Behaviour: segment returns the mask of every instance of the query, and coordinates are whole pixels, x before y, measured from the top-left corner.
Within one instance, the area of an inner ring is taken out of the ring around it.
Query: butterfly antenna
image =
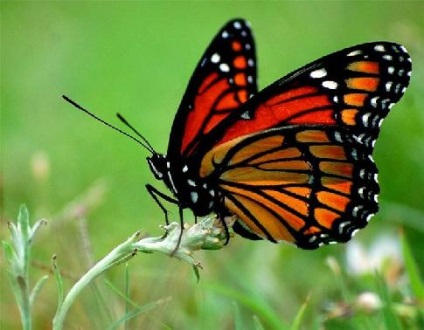
[[[130,129],[148,146],[150,150],[153,154],[155,153],[154,149],[145,137],[130,124],[120,113],[116,113],[117,116],[122,122],[124,124]]]
[[[120,133],[128,137],[136,142],[142,146],[153,154],[155,153],[154,149],[152,147],[142,135],[138,133],[137,135],[141,137],[142,139],[141,141],[136,138],[133,136],[118,128],[95,115],[72,100],[68,97],[62,94],[62,98],[76,108],[82,111],[96,120],[107,126]]]

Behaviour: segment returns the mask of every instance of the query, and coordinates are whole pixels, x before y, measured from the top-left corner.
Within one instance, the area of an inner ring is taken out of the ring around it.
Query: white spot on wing
[[[219,66],[219,69],[223,72],[229,72],[230,70],[230,69],[229,65],[225,63],[221,63]]]
[[[193,191],[193,192],[190,193],[190,195],[191,199],[194,204],[197,203],[198,199],[198,193]]]
[[[355,50],[347,54],[347,56],[353,56],[361,54],[363,52],[360,50]]]
[[[378,175],[376,172],[373,177],[375,182],[379,183],[378,182]]]
[[[242,26],[240,22],[238,21],[237,21],[233,23],[234,28],[239,29],[241,29]]]
[[[383,52],[385,51],[385,47],[382,45],[376,45],[374,48],[374,50],[379,52]]]
[[[337,88],[338,86],[338,84],[334,81],[324,81],[322,84],[322,86],[329,89],[333,89],[333,90]]]
[[[350,222],[346,221],[341,223],[340,224],[338,230],[340,235],[341,233],[342,235],[344,227],[350,224]]]
[[[221,58],[219,54],[218,53],[214,53],[211,57],[211,62],[213,63],[217,63],[219,62]]]
[[[327,73],[325,69],[323,68],[321,69],[319,69],[311,72],[310,75],[311,78],[321,78],[327,75]]]
[[[241,114],[241,118],[246,119],[251,119],[251,117],[249,111],[246,111]]]
[[[377,103],[377,102],[379,98],[380,97],[376,96],[372,98],[370,102],[371,102],[371,105],[375,108],[376,108],[378,104]]]
[[[352,214],[354,217],[357,217],[359,213],[360,212],[361,212],[364,207],[363,205],[357,205],[359,206],[355,206],[353,209]]]
[[[366,126],[368,123],[369,118],[371,115],[371,113],[365,113],[362,117],[363,124]]]

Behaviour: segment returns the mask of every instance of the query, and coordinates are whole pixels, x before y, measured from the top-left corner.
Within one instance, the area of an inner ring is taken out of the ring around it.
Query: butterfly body
[[[216,205],[218,194],[214,187],[211,178],[202,178],[193,171],[190,170],[189,164],[174,164],[163,155],[156,155],[148,158],[148,162],[152,171],[155,175],[156,179],[163,180],[165,184],[173,194],[178,202],[179,207],[191,209],[196,216],[205,216],[216,210],[213,208]]]
[[[377,196],[379,192],[377,177],[378,170],[371,155],[383,120],[393,105],[400,99],[409,83],[411,68],[411,61],[404,47],[391,42],[378,42],[359,45],[328,55],[289,74],[259,92],[256,85],[256,58],[253,38],[248,23],[240,18],[227,23],[212,41],[195,70],[173,122],[167,154],[149,157],[148,162],[156,178],[162,180],[172,193],[180,209],[190,208],[197,217],[214,212],[221,216],[235,214],[238,219],[234,226],[236,232],[247,238],[291,242],[302,248],[312,249],[328,243],[348,241],[358,229],[363,228],[378,210]]]

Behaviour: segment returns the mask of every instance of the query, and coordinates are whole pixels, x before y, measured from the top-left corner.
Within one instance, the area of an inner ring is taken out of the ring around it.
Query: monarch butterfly
[[[153,155],[146,159],[156,179],[163,181],[175,197],[170,197],[149,185],[145,187],[167,215],[160,198],[178,204],[182,220],[182,209],[190,208],[196,217],[214,212],[220,216],[234,215],[238,218],[233,227],[235,232],[249,239],[265,239],[273,242],[286,241],[305,249],[314,249],[324,244],[348,241],[359,229],[364,227],[378,210],[378,196],[377,168],[371,155],[383,120],[393,105],[400,100],[409,83],[411,72],[411,61],[404,46],[389,42],[366,43],[338,51],[315,61],[291,73],[258,92],[257,80],[255,46],[249,23],[242,19],[235,19],[228,22],[216,35],[202,57],[191,78],[173,122],[166,155],[157,153],[142,136],[143,144]]]

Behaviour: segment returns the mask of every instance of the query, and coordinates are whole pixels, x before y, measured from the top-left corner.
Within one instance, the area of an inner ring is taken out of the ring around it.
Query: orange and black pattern
[[[283,78],[262,91],[243,106],[239,118],[228,127],[214,146],[204,157],[200,170],[201,177],[219,177],[219,188],[222,192],[225,207],[240,218],[234,229],[245,237],[267,239],[273,241],[290,241],[303,248],[313,248],[332,242],[346,242],[359,229],[365,226],[373,214],[378,211],[377,197],[379,192],[376,167],[372,158],[372,152],[383,120],[393,105],[400,99],[409,83],[411,68],[410,58],[403,47],[394,43],[380,42],[356,46],[325,57]]]
[[[204,135],[211,131],[232,112],[239,109],[250,97],[257,93],[257,87],[255,46],[252,35],[246,21],[242,20],[236,20],[231,24],[227,24],[216,36],[202,57],[190,81],[174,121],[170,136],[178,136],[179,145],[173,144],[172,149],[168,149],[168,156],[175,153],[188,157],[193,151]]]
[[[243,236],[252,239],[266,239],[273,242],[286,241],[306,249],[313,249],[325,244],[348,241],[358,229],[363,228],[378,210],[377,198],[379,191],[377,176],[378,171],[372,157],[373,150],[382,122],[394,104],[400,100],[409,83],[411,72],[411,60],[404,46],[389,42],[375,42],[354,46],[323,57],[278,80],[261,91],[257,92],[255,45],[249,25],[245,20],[237,19],[229,22],[221,29],[204,54],[191,79],[173,123],[167,155],[154,154],[148,161],[156,177],[163,180],[173,194],[180,209],[190,208],[197,217],[213,212],[222,217],[231,214],[238,216],[233,230]]]
[[[345,126],[357,133],[365,133],[364,138],[368,138],[368,142],[378,136],[381,121],[387,114],[390,108],[400,99],[409,83],[411,68],[410,58],[403,46],[397,44],[385,42],[376,42],[353,47],[334,53],[312,63],[280,79],[260,92],[258,96],[248,101],[240,111],[240,119],[233,123],[221,139],[220,144],[239,136],[278,126],[299,124],[303,125],[318,124]]]
[[[356,141],[346,129],[333,126],[326,127],[313,125],[307,127],[299,126],[276,128],[250,135],[223,144],[212,150],[204,157],[202,168],[204,176],[217,176],[225,207],[239,218],[238,226],[239,232],[276,242],[282,240],[295,243],[302,248],[313,248],[332,242],[344,242],[350,239],[356,230],[365,226],[373,214],[378,210],[377,199],[379,188],[376,180],[377,170],[366,146]]]

